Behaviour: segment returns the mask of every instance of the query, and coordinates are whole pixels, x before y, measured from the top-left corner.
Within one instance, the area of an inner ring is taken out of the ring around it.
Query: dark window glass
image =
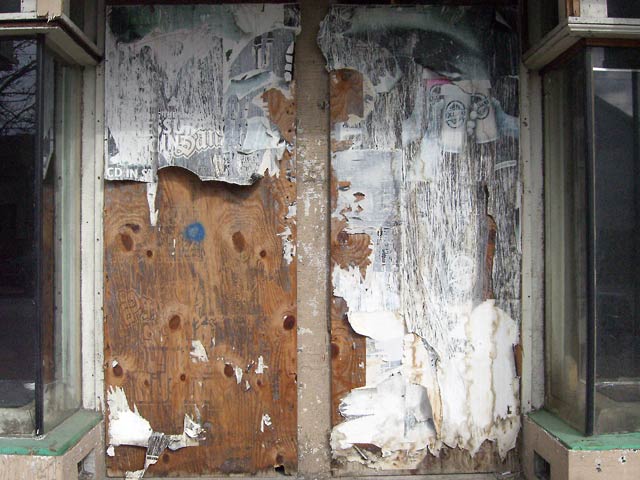
[[[69,10],[70,8],[69,16],[73,23],[77,26],[82,30],[84,30],[85,16],[85,6],[86,0],[71,0]]]
[[[17,408],[13,423],[4,424],[0,418],[0,433],[30,433],[33,429],[36,370],[36,287],[36,239],[34,233],[36,220],[34,179],[35,175],[36,119],[37,45],[36,40],[1,40],[0,45],[0,323],[4,332],[0,336],[0,408]]]
[[[527,32],[526,47],[531,47],[541,40],[544,36],[559,24],[558,8],[558,4],[557,0],[526,0],[527,22]]]
[[[636,69],[640,60],[637,51],[629,49],[594,49],[593,90],[594,136],[594,186],[595,262],[596,376],[595,429],[597,433],[604,433],[640,430],[640,267],[640,122],[640,70]]]
[[[0,3],[0,13],[12,13],[21,11],[21,0],[2,0]]]
[[[640,18],[640,2],[636,0],[607,0],[607,13],[608,17],[625,18]]]
[[[545,178],[545,260],[546,407],[575,427],[588,434],[640,431],[640,241],[640,54],[636,48],[589,48],[569,62],[544,74]]]
[[[54,427],[80,407],[80,387],[79,244],[80,209],[77,197],[80,187],[80,165],[81,70],[58,63],[52,54],[43,48],[44,38],[0,40],[0,196],[0,362],[0,435],[42,433]]]

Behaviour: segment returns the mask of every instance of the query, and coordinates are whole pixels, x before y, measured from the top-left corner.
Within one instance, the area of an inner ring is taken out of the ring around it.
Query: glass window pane
[[[623,18],[640,18],[640,3],[636,0],[607,0],[607,13],[608,17]]]
[[[0,338],[0,434],[33,433],[35,426],[35,392],[37,343],[36,338],[37,325],[36,310],[36,251],[35,224],[37,216],[34,208],[35,194],[34,183],[35,173],[36,118],[37,46],[36,40],[0,40],[0,267],[0,323],[4,331]]]
[[[50,292],[43,304],[43,354],[45,369],[43,373],[44,387],[44,422],[45,432],[54,427],[80,407],[81,397],[79,289],[79,237],[80,215],[79,209],[80,159],[80,121],[81,77],[80,70],[62,65],[54,61],[50,54],[45,59],[44,117],[43,122],[44,141],[50,145],[44,147],[46,169],[43,187],[43,263],[46,274],[42,292]],[[51,130],[47,129],[49,115],[47,106],[51,107]],[[45,157],[48,149],[52,158]]]
[[[528,32],[527,39],[529,48],[538,42],[548,33],[559,24],[558,5],[558,0],[526,0],[527,20],[527,28]]]
[[[586,222],[585,147],[586,143],[584,111],[585,81],[584,57],[580,55],[564,66],[544,76],[545,185],[545,321],[547,372],[546,406],[570,424],[581,431],[585,431],[586,314]]]
[[[68,0],[68,15],[71,20],[91,41],[96,42],[97,18],[97,2],[94,0]]]
[[[0,3],[0,13],[13,13],[21,11],[21,0],[2,0]]]
[[[640,267],[640,123],[640,70],[615,68],[614,50],[595,49],[594,58],[603,60],[598,64],[610,66],[593,70],[594,97],[595,187],[594,200],[596,232],[595,252],[596,264],[596,336],[597,340],[596,359],[596,433],[640,431]],[[636,58],[635,64],[640,63],[638,52],[631,52]],[[620,61],[619,66],[630,65]]]

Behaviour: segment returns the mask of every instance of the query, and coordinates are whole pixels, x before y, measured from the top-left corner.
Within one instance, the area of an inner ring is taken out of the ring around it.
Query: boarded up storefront
[[[298,305],[313,301],[297,288],[297,266],[313,265],[298,257],[296,159],[297,97],[308,95],[294,87],[294,45],[302,22],[296,5],[293,4],[111,6],[107,12],[105,80],[106,139],[105,186],[105,338],[108,474],[192,476],[240,474],[296,473],[299,459],[314,451],[298,447],[298,360],[306,354],[298,346]],[[508,472],[517,468],[516,442],[520,426],[519,389],[514,352],[519,342],[520,283],[518,176],[518,52],[515,9],[484,7],[333,7],[319,28],[317,42],[328,69],[330,123],[323,133],[330,146],[330,174],[324,184],[330,206],[330,259],[311,257],[330,281],[330,342],[325,370],[331,379],[331,420],[324,427],[330,445],[334,474],[346,475],[378,470],[390,473]],[[303,198],[305,211],[316,198]],[[318,397],[317,408],[330,409]]]

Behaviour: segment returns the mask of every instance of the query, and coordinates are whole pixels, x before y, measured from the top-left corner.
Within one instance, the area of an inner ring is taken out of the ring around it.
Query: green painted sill
[[[571,450],[593,451],[604,450],[633,449],[640,449],[640,432],[613,434],[604,434],[587,437],[582,434],[551,413],[545,410],[540,410],[528,414],[528,417],[539,426],[548,432],[558,440],[566,447]]]
[[[59,425],[48,433],[41,437],[0,437],[0,454],[9,455],[61,456],[80,441],[81,438],[85,435],[102,420],[102,416],[98,412],[83,410],[79,410],[73,414]]]

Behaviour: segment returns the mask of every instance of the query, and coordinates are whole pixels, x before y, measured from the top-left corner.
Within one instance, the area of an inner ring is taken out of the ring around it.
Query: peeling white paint
[[[264,432],[265,427],[271,427],[272,425],[272,420],[269,414],[264,414],[261,418],[260,427],[260,432]]]
[[[159,213],[156,207],[156,197],[158,185],[157,181],[146,183],[148,207],[149,205],[150,219],[150,226],[156,226],[158,218]]]
[[[135,404],[133,411],[130,408],[124,390],[120,387],[112,387],[111,385],[107,393],[107,403],[109,411],[109,426],[108,430],[109,444],[113,446],[126,445],[130,445],[146,447],[152,432],[151,424],[140,415]]]
[[[256,375],[257,374],[263,374],[265,369],[269,368],[268,367],[264,362],[264,360],[263,356],[259,356],[258,359],[257,366],[255,370]]]
[[[287,265],[291,264],[296,254],[296,245],[293,241],[291,228],[287,225],[283,231],[277,234],[282,240],[282,247],[283,259]]]
[[[334,268],[332,273],[333,295],[344,298],[351,312],[391,312],[400,311],[399,281],[395,272],[375,271],[373,265],[368,265],[364,279],[359,268],[350,266],[346,269]],[[376,255],[372,252],[371,257]]]
[[[383,457],[388,456],[397,451],[411,452],[432,446],[432,450],[437,451],[436,432],[430,420],[431,414],[426,391],[423,387],[407,383],[401,374],[394,374],[374,387],[365,387],[352,390],[343,400],[340,405],[340,412],[347,420],[334,427],[331,437],[331,444],[334,451],[348,450],[355,444],[373,444],[381,448]]]
[[[234,366],[234,371],[236,379],[237,384],[240,384],[242,380],[243,374],[243,369],[237,366],[235,368]]]
[[[297,208],[296,202],[292,202],[288,207],[288,211],[285,217],[287,219],[292,219],[295,223]]]
[[[192,345],[190,353],[191,360],[193,363],[204,362],[208,362],[209,360],[206,350],[204,346],[200,340],[192,340]]]
[[[107,403],[109,411],[108,434],[109,445],[107,449],[107,455],[115,456],[114,446],[122,445],[143,447],[148,448],[143,469],[126,473],[127,478],[142,478],[148,467],[157,462],[159,456],[166,447],[173,451],[187,447],[198,446],[204,438],[205,429],[188,414],[184,414],[183,430],[181,434],[166,435],[160,432],[154,432],[149,422],[140,415],[135,404],[133,412],[130,408],[124,390],[120,387],[110,387],[107,393]],[[196,413],[199,418],[199,412],[196,406]]]

